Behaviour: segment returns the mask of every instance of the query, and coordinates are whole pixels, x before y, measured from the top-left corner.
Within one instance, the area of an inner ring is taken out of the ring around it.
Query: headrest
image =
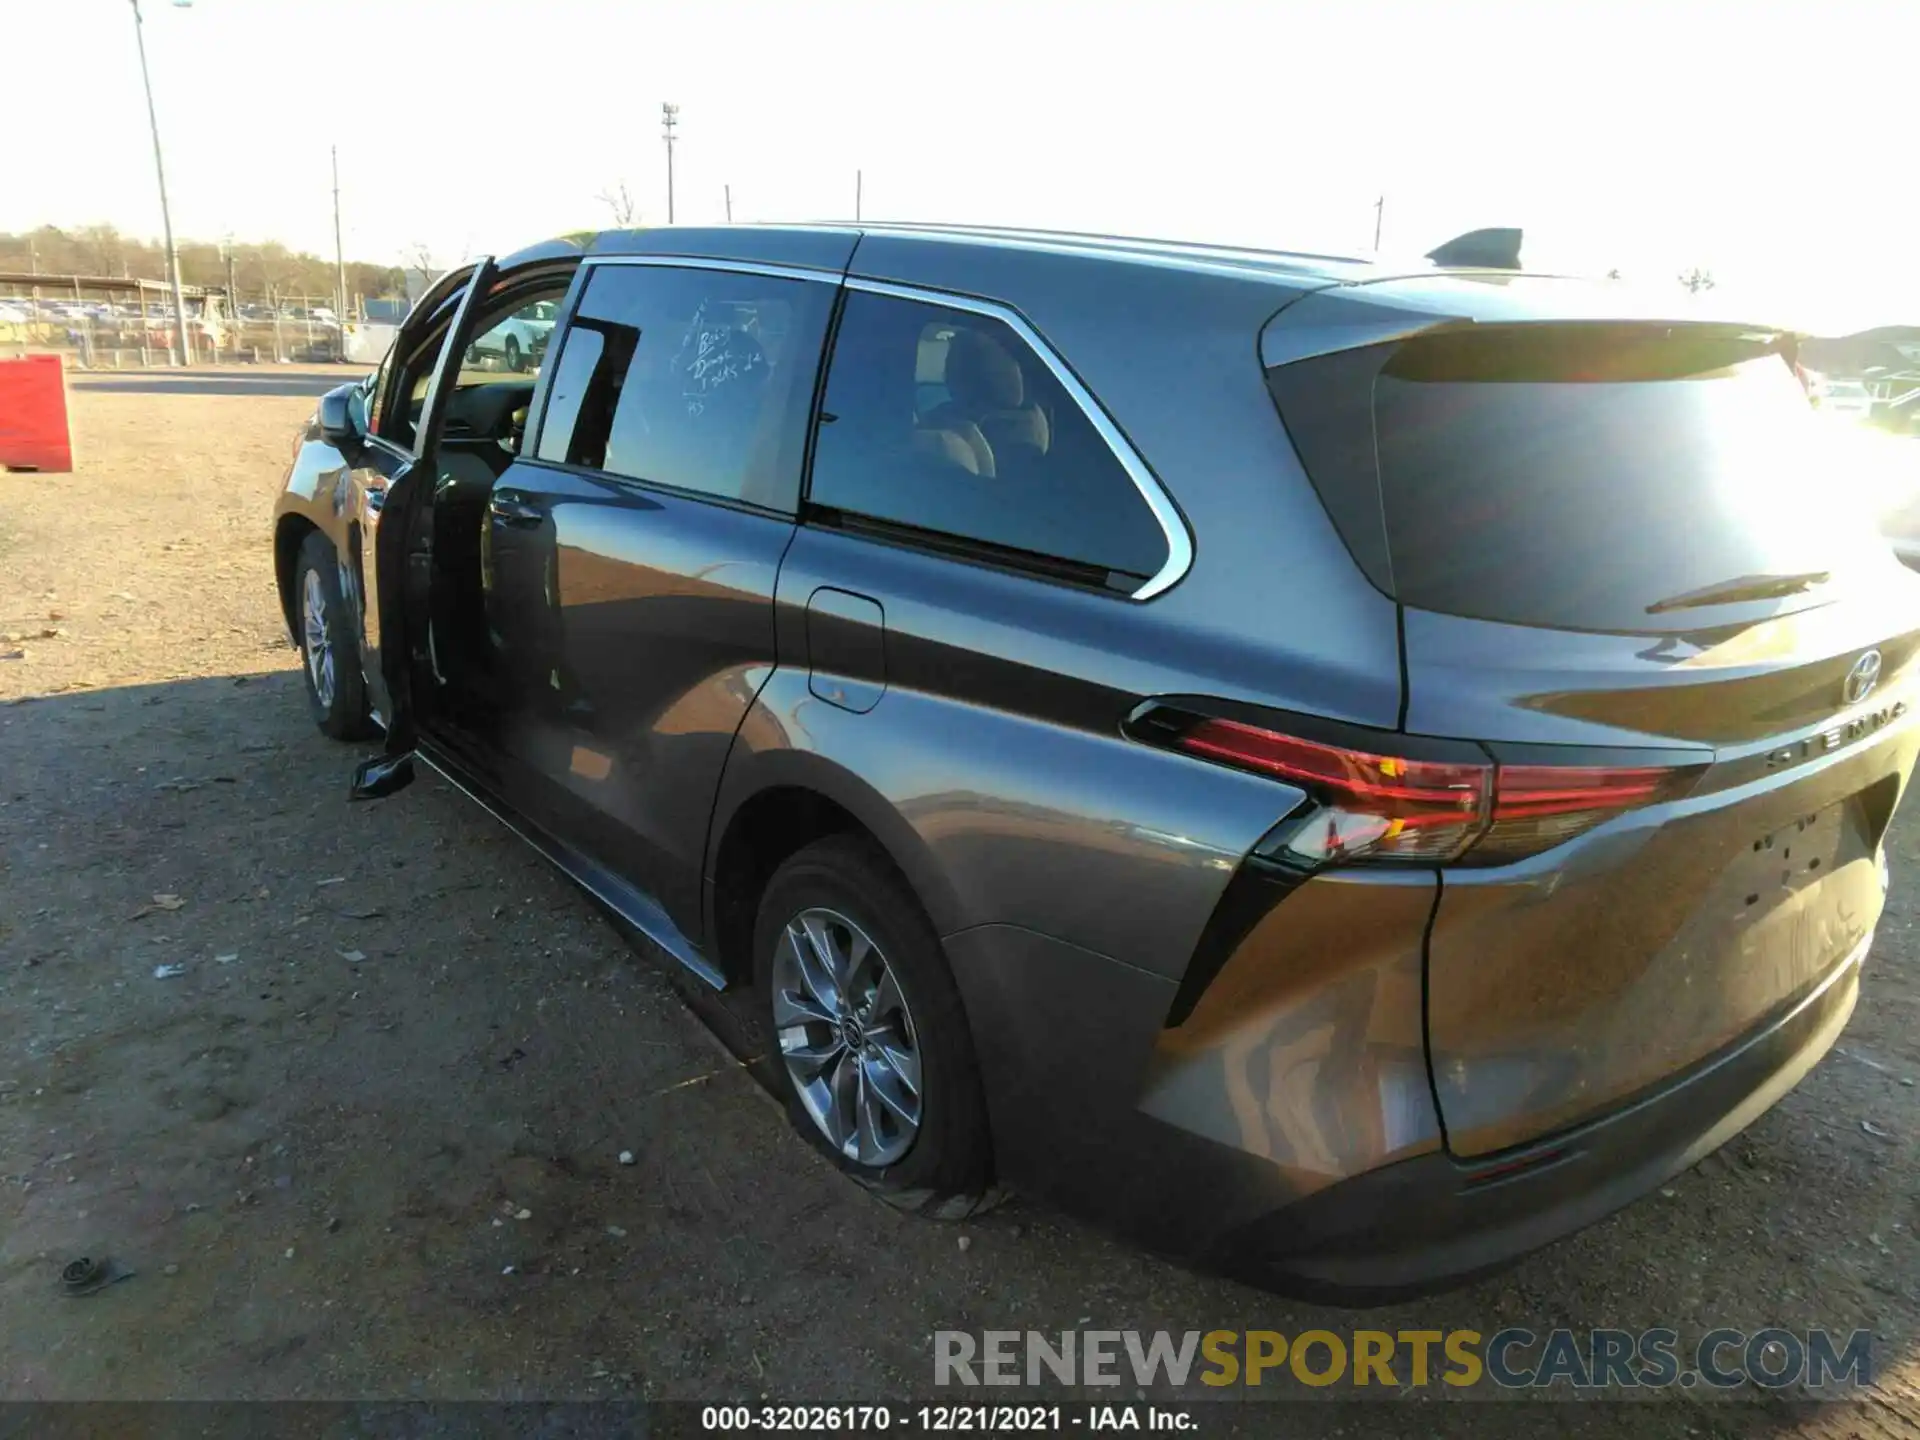
[[[996,340],[972,329],[959,329],[949,341],[944,381],[954,401],[966,410],[979,411],[1018,408],[1024,401],[1023,375],[1018,363]]]

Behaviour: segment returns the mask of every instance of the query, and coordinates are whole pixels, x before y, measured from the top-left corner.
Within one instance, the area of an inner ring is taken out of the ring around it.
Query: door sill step
[[[655,898],[494,800],[481,782],[467,775],[459,764],[448,755],[423,745],[416,751],[417,757],[463,794],[467,796],[626,923],[639,932],[716,992],[728,988],[724,975],[677,926]]]

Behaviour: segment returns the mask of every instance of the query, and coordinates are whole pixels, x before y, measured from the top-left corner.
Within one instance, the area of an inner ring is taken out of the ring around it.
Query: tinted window
[[[1089,578],[1131,589],[1161,568],[1167,557],[1166,539],[1138,491],[1106,442],[1039,356],[1002,321],[960,310],[857,291],[848,293],[835,345],[812,472],[810,500],[835,511],[1082,567]]]
[[[392,392],[395,363],[394,349],[391,345],[382,360],[373,379],[370,409],[370,429],[372,433],[385,433],[383,426]]]
[[[1653,327],[1585,326],[1433,337],[1368,352],[1370,365],[1351,354],[1276,371],[1274,387],[1303,458],[1358,559],[1396,598],[1415,607],[1492,620],[1590,630],[1654,630],[1699,626],[1711,605],[1762,599],[1809,604],[1864,538],[1836,508],[1810,504],[1809,479],[1819,473],[1810,409],[1788,365],[1763,342],[1737,336]],[[1385,566],[1367,564],[1382,539]]]
[[[825,284],[730,272],[650,266],[604,266],[594,271],[562,346],[537,449],[540,459],[788,511],[797,499],[806,425],[833,288]]]

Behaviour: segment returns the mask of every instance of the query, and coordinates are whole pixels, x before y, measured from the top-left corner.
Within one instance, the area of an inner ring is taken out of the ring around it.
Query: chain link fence
[[[123,369],[176,364],[177,339],[171,305],[132,303],[125,294],[58,293],[51,287],[0,285],[0,356],[34,353],[60,353],[74,368]],[[188,363],[328,362],[344,358],[342,321],[334,314],[332,297],[242,296],[230,315],[222,299],[187,299]]]

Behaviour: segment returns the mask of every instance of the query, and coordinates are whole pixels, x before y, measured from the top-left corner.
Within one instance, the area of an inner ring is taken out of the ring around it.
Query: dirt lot
[[[0,480],[0,1398],[893,1398],[930,1395],[933,1329],[1496,1328],[1507,1325],[1874,1328],[1880,1386],[1873,1402],[1825,1409],[1744,1390],[1729,1403],[1678,1390],[1649,1403],[1561,1406],[1389,1404],[1206,1410],[1208,1421],[1298,1433],[1486,1427],[1499,1411],[1523,1434],[1920,1434],[1920,933],[1920,821],[1895,825],[1894,893],[1859,1011],[1839,1052],[1728,1150],[1612,1220],[1469,1290],[1361,1315],[1296,1304],[1184,1271],[1020,1199],[959,1229],[897,1217],[817,1162],[646,960],[503,829],[428,775],[402,797],[359,808],[343,801],[353,752],[320,739],[307,719],[274,596],[266,521],[298,421],[325,380],[280,366],[268,377],[74,390],[80,473]],[[132,1277],[84,1300],[58,1294],[59,1266],[80,1254],[105,1255]]]

